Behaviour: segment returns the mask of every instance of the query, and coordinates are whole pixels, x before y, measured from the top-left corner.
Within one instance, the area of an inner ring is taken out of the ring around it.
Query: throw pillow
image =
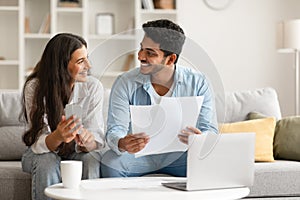
[[[281,114],[280,107],[277,95],[276,90],[268,87],[269,88],[263,88],[252,90],[248,90],[232,92],[225,93],[225,97],[220,94],[216,93],[216,108],[218,115],[218,123],[232,123],[246,120],[247,114],[250,112],[255,111],[263,114],[269,116],[274,116],[277,120],[281,118]]]
[[[283,159],[300,161],[300,131],[299,133],[300,127],[300,116],[293,116],[291,117],[286,117],[278,121],[276,127],[274,141],[274,157],[277,159]]]
[[[246,121],[231,123],[227,123],[220,125],[219,129],[221,133],[229,133],[250,132],[255,132],[256,134],[255,155],[255,161],[264,162],[270,162],[274,161],[273,152],[273,141],[275,129],[276,121],[277,120],[273,117],[268,117],[270,118],[251,120]]]
[[[248,120],[261,119],[269,117],[265,115],[258,112],[250,112],[249,114],[248,112],[247,119]]]

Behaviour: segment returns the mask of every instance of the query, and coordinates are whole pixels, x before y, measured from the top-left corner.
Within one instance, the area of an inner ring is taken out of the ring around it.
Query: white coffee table
[[[50,186],[45,189],[45,194],[49,197],[56,199],[73,199],[71,200],[83,199],[122,200],[131,200],[135,199],[148,200],[157,200],[161,199],[166,200],[195,200],[199,199],[212,200],[210,199],[219,200],[226,200],[239,199],[247,196],[250,191],[247,187],[243,188],[215,190],[195,191],[186,192],[167,188],[161,185],[162,182],[173,181],[184,181],[186,178],[166,177],[137,177],[133,178],[108,178],[85,180],[81,181],[80,189],[67,189],[63,187],[61,183]]]

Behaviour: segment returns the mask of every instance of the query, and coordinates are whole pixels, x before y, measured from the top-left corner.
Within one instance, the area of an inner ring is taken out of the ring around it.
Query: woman
[[[26,80],[23,90],[23,109],[25,118],[28,123],[28,129],[23,136],[23,140],[29,148],[23,155],[22,160],[22,165],[23,171],[31,173],[32,177],[32,199],[48,199],[44,194],[44,189],[48,186],[60,182],[60,172],[59,165],[61,159],[83,160],[83,179],[99,178],[100,172],[100,164],[98,151],[104,148],[104,144],[102,107],[103,97],[103,88],[100,81],[88,75],[90,65],[87,56],[87,45],[84,39],[79,36],[67,33],[61,33],[53,37],[47,44],[40,60],[36,66],[33,72]],[[82,114],[81,119],[74,115],[66,119],[64,109],[67,104],[74,104],[82,108]]]

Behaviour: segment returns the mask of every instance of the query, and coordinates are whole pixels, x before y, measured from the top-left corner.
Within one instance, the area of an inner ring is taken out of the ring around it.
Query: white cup
[[[79,188],[80,183],[82,175],[82,161],[68,160],[64,161],[61,161],[60,165],[61,171],[61,175],[63,186],[66,188],[74,189]]]

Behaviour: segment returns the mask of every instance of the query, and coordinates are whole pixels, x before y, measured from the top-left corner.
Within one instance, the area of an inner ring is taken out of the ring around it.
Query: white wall
[[[179,18],[179,23],[183,28],[187,36],[199,44],[208,54],[215,64],[223,83],[225,91],[232,91],[252,89],[270,86],[277,90],[283,116],[294,115],[295,111],[295,70],[293,66],[294,62],[293,54],[286,54],[278,53],[276,47],[276,26],[279,21],[289,19],[300,18],[300,0],[234,0],[230,7],[225,10],[219,11],[212,10],[205,6],[202,0],[178,0]]]

